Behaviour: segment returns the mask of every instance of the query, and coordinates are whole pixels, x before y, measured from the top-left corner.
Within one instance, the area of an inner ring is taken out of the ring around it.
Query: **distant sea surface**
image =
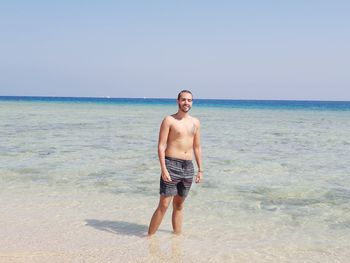
[[[157,143],[160,124],[164,117],[177,111],[176,99],[166,99],[12,97],[0,97],[0,225],[2,253],[18,250],[24,252],[50,251],[57,254],[81,255],[77,251],[88,250],[102,262],[109,262],[103,255],[117,256],[127,262],[163,262],[170,254],[179,262],[347,262],[350,253],[350,102],[294,101],[195,100],[190,113],[201,120],[204,179],[201,184],[193,185],[185,204],[184,233],[179,242],[171,236],[171,210],[167,214],[157,234],[158,242],[151,244],[144,238],[150,218],[158,202],[160,168],[157,156]],[[47,248],[49,240],[58,240],[62,234],[58,225],[64,227],[65,239]],[[104,243],[105,254],[88,247]]]
[[[194,99],[196,106],[209,107],[238,108],[270,108],[293,109],[327,110],[350,110],[350,101],[324,101],[280,100],[252,100],[208,99]],[[98,97],[41,97],[19,96],[0,96],[0,101],[16,101],[39,102],[86,103],[113,104],[155,105],[169,105],[173,104],[175,99],[140,98],[120,98]]]

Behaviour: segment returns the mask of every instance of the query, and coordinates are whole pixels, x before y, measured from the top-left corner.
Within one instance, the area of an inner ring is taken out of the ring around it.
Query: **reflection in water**
[[[169,242],[164,242],[164,240],[160,241],[159,237],[155,236],[150,237],[148,241],[149,249],[149,253],[152,257],[154,260],[167,261],[171,260],[171,262],[184,262],[182,255],[182,252],[183,236],[173,235],[170,239],[170,245]]]

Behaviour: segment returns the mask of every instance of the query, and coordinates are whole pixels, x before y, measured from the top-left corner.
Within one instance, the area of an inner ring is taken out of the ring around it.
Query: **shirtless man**
[[[192,93],[187,90],[183,90],[178,95],[177,104],[178,102],[178,113],[165,117],[160,128],[158,146],[158,154],[161,168],[160,189],[160,199],[159,204],[151,219],[148,231],[149,236],[154,234],[160,225],[162,220],[172,199],[173,201],[172,226],[175,234],[180,234],[181,232],[183,213],[183,204],[191,186],[194,174],[194,169],[192,159],[194,154],[198,168],[198,172],[194,182],[199,183],[202,178],[202,164],[201,155],[200,132],[200,123],[198,119],[191,117],[188,113],[192,106]]]

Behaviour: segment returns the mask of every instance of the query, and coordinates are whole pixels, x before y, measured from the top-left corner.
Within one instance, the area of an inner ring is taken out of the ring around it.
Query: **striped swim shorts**
[[[193,164],[191,160],[187,160],[177,159],[169,157],[165,157],[165,161],[166,167],[168,171],[172,181],[170,182],[165,182],[161,176],[160,181],[160,195],[173,196],[178,195],[185,198],[188,194],[193,180],[194,172],[194,168]]]

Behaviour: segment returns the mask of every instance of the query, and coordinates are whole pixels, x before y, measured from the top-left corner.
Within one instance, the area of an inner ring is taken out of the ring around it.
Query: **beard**
[[[187,113],[189,110],[190,112],[191,106],[185,106],[181,105],[183,106],[179,105],[179,108],[182,112]]]

